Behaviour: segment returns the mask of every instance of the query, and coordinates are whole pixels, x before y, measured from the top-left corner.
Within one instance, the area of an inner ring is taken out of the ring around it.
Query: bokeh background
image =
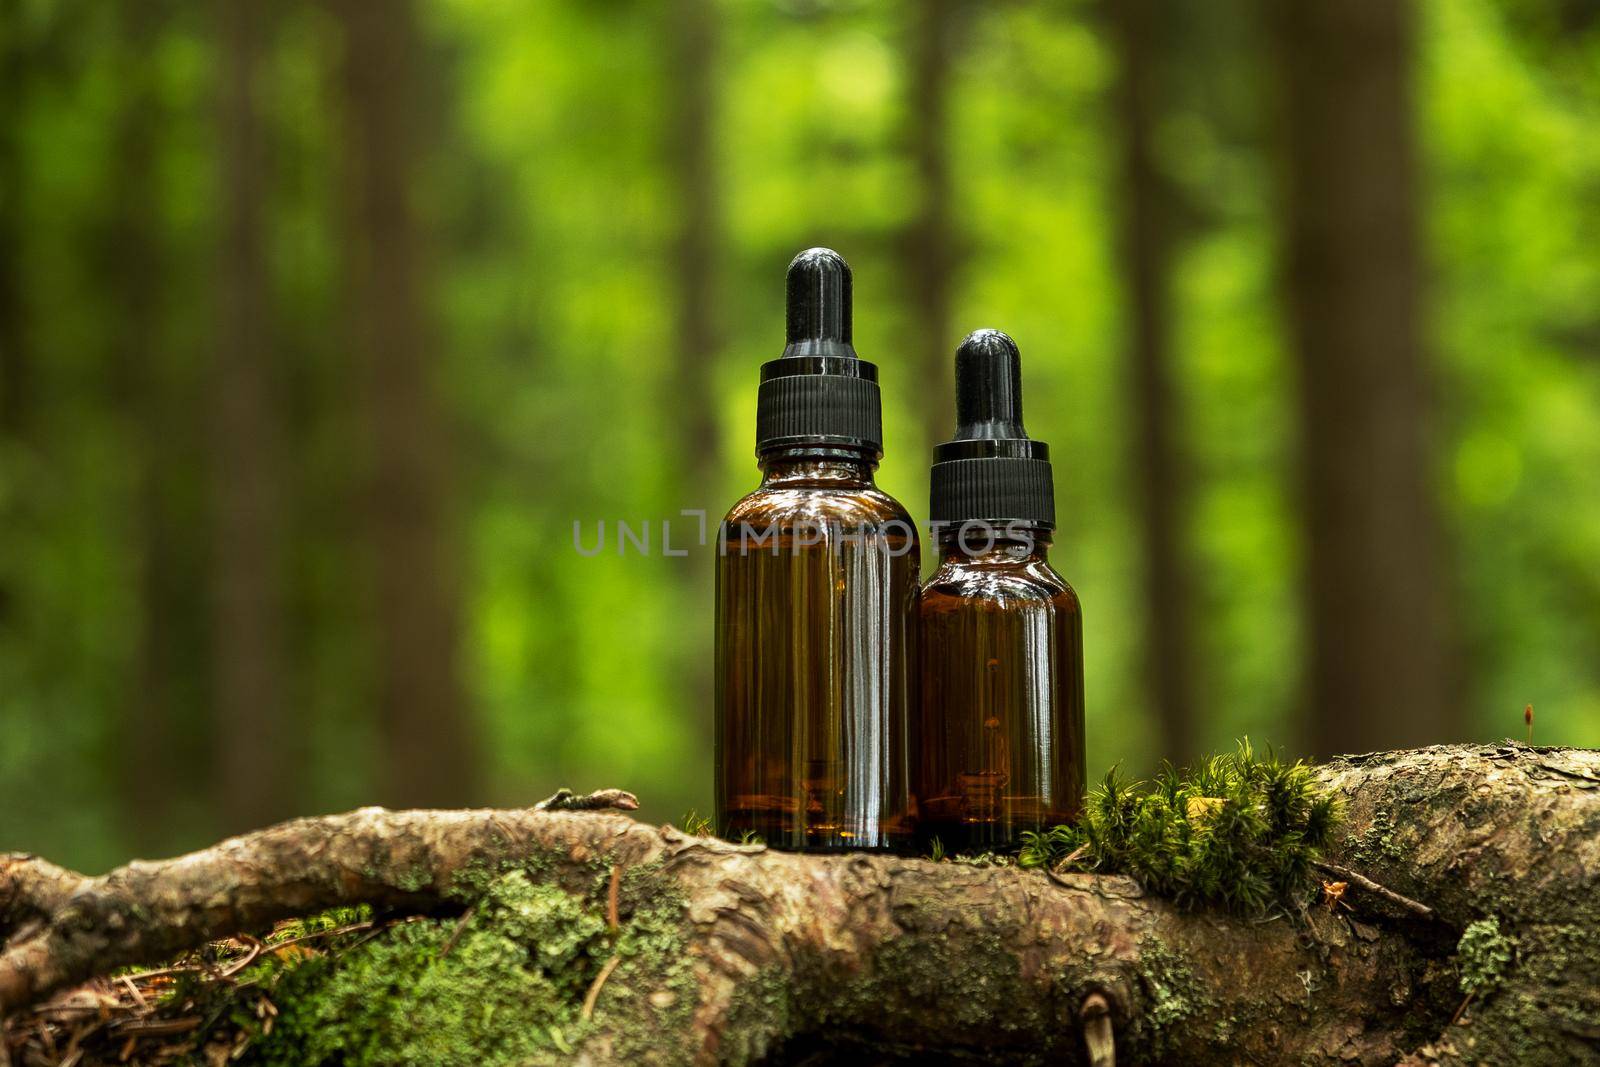
[[[951,351],[969,328],[1001,326],[1022,345],[1029,429],[1054,446],[1062,520],[1054,556],[1085,602],[1090,768],[1145,771],[1248,736],[1296,754],[1523,734],[1528,702],[1540,743],[1600,744],[1600,4],[1575,0],[1142,0],[1042,3],[953,0],[326,0],[3,0],[0,10],[0,844],[86,868],[187,847],[278,817],[369,804],[529,803],[560,785],[633,787],[657,820],[709,804],[711,589],[707,552],[663,556],[660,522],[684,545],[697,507],[716,517],[754,482],[753,413],[758,364],[780,351],[783,267],[804,246],[834,245],[855,265],[857,347],[883,369],[888,447],[879,484],[923,513],[930,445],[948,433]],[[652,528],[652,552],[617,551],[617,521]],[[590,545],[605,521],[606,552],[575,552],[574,522]]]

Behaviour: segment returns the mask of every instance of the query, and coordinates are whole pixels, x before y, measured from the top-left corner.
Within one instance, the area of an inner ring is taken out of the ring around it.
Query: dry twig
[[[460,918],[438,954],[439,959],[446,958],[458,942],[467,927],[475,916],[476,906],[467,909]]]
[[[585,1020],[591,1019],[602,987],[620,962],[621,956],[613,955],[607,960],[586,994],[581,1011],[581,1017]]]
[[[1383,899],[1425,919],[1431,920],[1435,918],[1434,909],[1388,888],[1366,876],[1350,868],[1337,864],[1319,860],[1314,862],[1318,868]]]
[[[603,789],[580,795],[567,788],[563,788],[534,806],[535,811],[570,811],[581,812],[610,810],[631,811],[638,809],[639,804],[635,794],[619,789]]]
[[[620,893],[620,886],[623,870],[621,864],[613,865],[607,896],[607,916],[608,932],[614,937],[620,929],[619,901]]]

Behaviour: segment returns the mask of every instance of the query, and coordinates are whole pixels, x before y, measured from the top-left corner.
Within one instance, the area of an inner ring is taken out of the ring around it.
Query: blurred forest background
[[[1542,743],[1600,744],[1600,5],[1574,0],[1142,0],[1042,3],[959,0],[385,0],[0,0],[0,844],[87,868],[190,846],[289,814],[388,804],[528,803],[562,784],[635,788],[656,820],[709,804],[710,574],[707,553],[579,556],[572,529],[721,512],[752,485],[756,367],[781,349],[783,267],[801,247],[831,244],[855,266],[858,348],[883,369],[888,449],[879,483],[923,514],[930,444],[948,435],[951,351],[969,328],[1004,327],[1024,351],[1029,430],[1054,446],[1062,519],[1054,557],[1085,602],[1091,775],[1224,746],[1240,733],[1297,754],[1520,734],[1529,701]]]

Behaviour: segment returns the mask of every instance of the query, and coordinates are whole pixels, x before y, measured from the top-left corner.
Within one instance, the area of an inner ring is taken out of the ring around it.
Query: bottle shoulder
[[[903,523],[915,534],[915,526],[907,509],[894,498],[874,486],[848,488],[835,485],[796,485],[758,488],[737,501],[727,513],[724,521],[731,524],[742,523],[754,526],[767,526],[797,521],[833,523],[845,526],[879,525],[895,521]]]
[[[937,613],[976,609],[1007,610],[1029,607],[1038,607],[1075,615],[1080,613],[1079,598],[1069,582],[1046,561],[1038,559],[999,562],[985,559],[958,557],[945,557],[923,585],[921,601],[923,611]]]

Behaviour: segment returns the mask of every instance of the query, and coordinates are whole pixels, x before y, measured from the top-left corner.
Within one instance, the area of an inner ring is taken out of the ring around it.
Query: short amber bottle
[[[876,367],[858,358],[851,343],[849,266],[836,253],[814,248],[798,256],[789,268],[787,345],[782,356],[763,366],[757,425],[761,485],[732,508],[721,527],[717,568],[715,780],[717,830],[735,841],[752,834],[774,847],[803,850],[906,849],[913,845],[910,805],[910,731],[915,708],[915,606],[921,555],[917,532],[905,508],[874,485],[874,471],[882,452]]]
[[[932,480],[931,520],[938,540],[940,563],[923,587],[919,604],[921,738],[914,782],[922,840],[938,839],[947,849],[1009,849],[1021,845],[1021,834],[1074,820],[1081,805],[1085,775],[1082,619],[1078,597],[1047,558],[1054,526],[1053,485],[1047,446],[1027,438],[1021,421],[1020,358],[1012,339],[997,331],[978,331],[964,341],[957,353],[958,428],[954,440],[938,447]]]

